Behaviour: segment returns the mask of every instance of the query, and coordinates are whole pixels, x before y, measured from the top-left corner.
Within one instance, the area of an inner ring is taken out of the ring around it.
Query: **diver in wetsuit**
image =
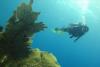
[[[88,32],[89,29],[88,26],[87,26],[83,24],[79,24],[81,23],[73,25],[72,25],[68,28],[66,29],[68,29],[67,32],[71,35],[70,38],[76,37],[77,38],[73,41],[76,41],[87,32]]]
[[[59,31],[60,29],[60,31],[69,33],[70,36],[71,34],[70,38],[76,37],[74,38],[77,38],[73,41],[76,41],[87,32],[88,32],[89,29],[88,26],[85,25],[81,23],[77,23],[79,24],[70,24],[68,27],[64,28],[55,28],[55,31]]]

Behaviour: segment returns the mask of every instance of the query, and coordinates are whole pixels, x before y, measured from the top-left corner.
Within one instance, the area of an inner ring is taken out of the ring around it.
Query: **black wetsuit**
[[[71,35],[70,38],[76,37],[75,42],[77,40],[82,36],[88,31],[88,27],[84,25],[79,25],[75,26],[72,26],[68,27],[68,28],[67,32]]]

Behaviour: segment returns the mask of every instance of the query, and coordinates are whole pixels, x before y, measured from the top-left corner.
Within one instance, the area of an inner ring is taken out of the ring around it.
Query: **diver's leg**
[[[72,38],[73,38],[73,34],[72,36],[69,37]]]

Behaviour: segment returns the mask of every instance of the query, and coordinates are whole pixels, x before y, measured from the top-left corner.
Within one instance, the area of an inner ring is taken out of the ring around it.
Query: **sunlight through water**
[[[80,10],[82,15],[81,16],[81,20],[83,24],[86,24],[86,15],[89,9],[89,5],[90,1],[88,0],[75,0],[71,3],[75,4],[73,5],[79,9],[79,12]]]
[[[86,24],[86,15],[88,12],[89,8],[90,0],[69,0],[67,3],[67,0],[57,0],[58,5],[64,7],[64,8],[67,7],[68,4],[70,4],[69,7],[70,9],[70,7],[74,9],[76,9],[74,8],[78,9],[79,12],[81,12],[81,17],[80,18],[82,19],[80,19],[83,24]]]
[[[79,6],[79,8],[84,14],[87,10],[89,5],[89,0],[75,0],[75,4],[78,8]]]

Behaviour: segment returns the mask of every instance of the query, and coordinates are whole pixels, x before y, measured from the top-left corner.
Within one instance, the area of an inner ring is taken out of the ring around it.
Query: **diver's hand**
[[[75,42],[82,36],[78,36],[80,37],[78,37],[73,41]]]

